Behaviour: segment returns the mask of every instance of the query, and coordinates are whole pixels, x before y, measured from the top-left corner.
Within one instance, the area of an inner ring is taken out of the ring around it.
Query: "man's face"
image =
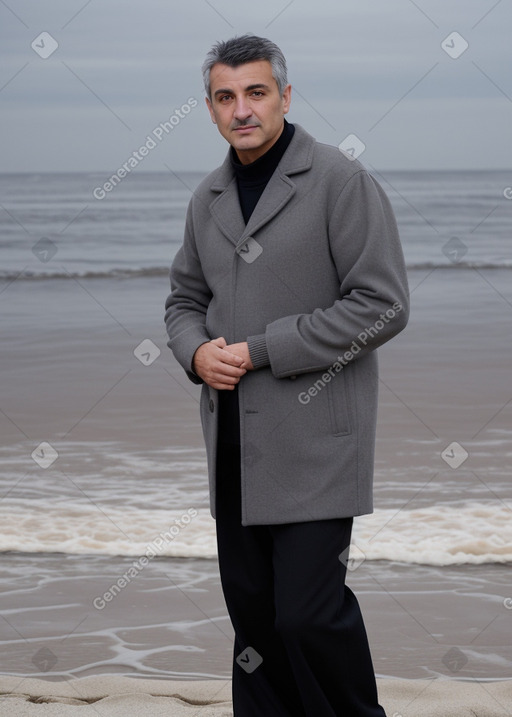
[[[277,83],[273,76],[270,63],[265,60],[246,63],[235,68],[219,63],[213,65],[210,74],[211,101],[206,98],[212,121],[217,124],[220,133],[235,149],[241,162],[247,164],[254,161],[264,154],[277,140],[283,128],[283,118],[289,109],[291,97],[291,85],[287,85],[282,96],[280,96]]]

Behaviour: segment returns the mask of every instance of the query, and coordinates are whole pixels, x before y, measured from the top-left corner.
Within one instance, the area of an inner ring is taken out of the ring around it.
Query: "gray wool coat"
[[[297,124],[295,133],[246,226],[243,219],[230,158],[203,180],[189,203],[183,245],[177,253],[170,272],[172,290],[166,302],[166,323],[170,348],[193,382],[202,382],[192,371],[193,354],[202,343],[221,336],[229,343],[247,341],[255,369],[244,374],[239,385],[241,456],[242,525],[275,524],[353,516],[371,512],[378,381],[376,348],[404,329],[408,316],[408,290],[403,256],[393,213],[384,191],[359,163],[333,147],[319,143]],[[218,392],[203,383],[200,410],[208,458],[211,512],[215,518],[215,481],[217,438]]]

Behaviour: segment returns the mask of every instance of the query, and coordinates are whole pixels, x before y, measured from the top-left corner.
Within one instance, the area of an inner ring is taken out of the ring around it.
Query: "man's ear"
[[[205,99],[210,115],[211,119],[214,124],[216,124],[216,120],[215,115],[212,104],[208,97],[205,98]]]
[[[289,83],[285,88],[283,92],[283,114],[287,114],[289,110],[291,101],[291,91],[292,87]]]

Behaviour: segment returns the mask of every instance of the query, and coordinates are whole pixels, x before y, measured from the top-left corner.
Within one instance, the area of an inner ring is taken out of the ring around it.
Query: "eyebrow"
[[[247,92],[256,89],[261,89],[270,90],[269,86],[263,83],[256,83],[246,87],[245,90]],[[233,89],[219,89],[215,91],[214,96],[216,97],[222,94],[233,94]]]

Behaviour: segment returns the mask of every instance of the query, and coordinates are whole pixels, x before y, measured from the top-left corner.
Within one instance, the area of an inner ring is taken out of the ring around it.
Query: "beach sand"
[[[231,717],[232,713],[229,681],[217,680],[195,681],[176,681],[137,679],[125,677],[96,676],[56,683],[30,678],[0,677],[0,717],[29,717],[41,715],[60,717],[88,716],[117,717],[137,717],[142,714],[148,717]],[[380,701],[389,717],[505,717],[511,715],[512,695],[512,681],[482,683],[446,680],[397,680],[378,680]]]

